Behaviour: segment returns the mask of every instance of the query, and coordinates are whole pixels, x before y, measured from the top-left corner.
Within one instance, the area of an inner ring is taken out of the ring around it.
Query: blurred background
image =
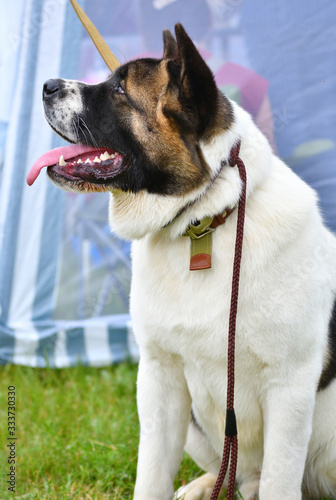
[[[43,117],[41,94],[44,80],[57,77],[83,80],[92,83],[105,79],[109,72],[74,13],[68,0],[0,0],[0,356],[0,362],[36,366],[67,367],[80,362],[93,366],[102,366],[137,356],[128,309],[131,272],[130,245],[111,234],[108,225],[108,194],[79,195],[62,192],[50,183],[44,171],[31,188],[27,186],[25,179],[30,167],[41,154],[63,142],[49,127]],[[336,105],[336,3],[329,0],[271,0],[267,2],[260,0],[88,0],[80,2],[121,63],[139,56],[161,57],[162,51],[162,28],[173,29],[176,22],[182,22],[214,73],[219,87],[251,113],[255,121],[268,138],[275,152],[318,192],[324,219],[331,230],[336,231]]]

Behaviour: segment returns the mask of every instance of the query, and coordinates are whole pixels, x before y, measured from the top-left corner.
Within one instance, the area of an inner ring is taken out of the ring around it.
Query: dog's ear
[[[165,29],[164,31],[163,29],[163,37],[164,49],[163,58],[166,59],[176,59],[178,56],[178,50],[176,41],[169,29]]]
[[[177,42],[178,56],[177,60],[180,68],[180,100],[185,102],[193,107],[197,109],[199,121],[199,132],[202,133],[211,123],[217,109],[218,91],[212,72],[205,62],[192,41],[181,24],[176,24],[175,29]]]

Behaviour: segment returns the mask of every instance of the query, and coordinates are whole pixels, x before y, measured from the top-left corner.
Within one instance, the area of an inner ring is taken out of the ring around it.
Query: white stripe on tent
[[[61,368],[68,367],[72,364],[71,363],[70,359],[67,353],[66,340],[66,332],[63,328],[58,332],[57,337],[54,353],[54,359],[55,367],[57,368]]]
[[[20,48],[19,36],[24,9],[24,1],[20,2],[6,2],[6,8],[2,9],[0,24],[0,39],[1,53],[0,58],[2,74],[3,76],[6,67],[6,78],[1,78],[0,85],[1,98],[0,119],[1,121],[10,123],[13,112],[12,106],[16,88],[16,65],[13,61],[17,60]],[[6,220],[8,201],[11,193],[10,188],[11,174],[9,169],[4,168],[2,172],[1,183],[0,188],[1,192],[0,201],[0,247],[1,245],[1,238],[3,234],[3,228]]]
[[[23,324],[16,324],[11,326],[15,332],[15,339],[14,352],[12,362],[16,364],[34,367],[38,366],[38,362],[37,358],[36,351],[38,344],[38,340],[37,335],[33,327],[28,321]]]
[[[113,360],[111,349],[109,344],[108,325],[105,321],[100,321],[97,318],[93,324],[85,324],[84,333],[85,348],[88,360],[89,366],[102,366],[111,364]]]

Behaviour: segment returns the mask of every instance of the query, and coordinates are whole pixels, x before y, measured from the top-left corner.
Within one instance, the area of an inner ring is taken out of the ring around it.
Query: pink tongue
[[[59,147],[49,151],[40,157],[34,164],[30,170],[27,176],[27,182],[30,187],[33,184],[38,176],[42,168],[57,164],[61,155],[63,155],[65,160],[69,159],[84,153],[96,151],[93,147],[81,145],[71,145],[69,146]]]

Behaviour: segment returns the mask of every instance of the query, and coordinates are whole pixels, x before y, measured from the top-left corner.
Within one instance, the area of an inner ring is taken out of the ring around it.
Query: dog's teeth
[[[92,161],[96,163],[101,163],[101,160],[96,156],[94,160]]]
[[[88,157],[85,162],[86,163],[91,163],[91,161]]]
[[[64,159],[64,157],[62,154],[59,159],[59,165],[63,166],[67,164],[66,163]]]
[[[83,162],[80,158],[77,162],[77,164],[82,164]]]
[[[111,158],[111,156],[106,150],[103,155],[102,153],[100,156],[100,159],[103,161],[107,160]]]

